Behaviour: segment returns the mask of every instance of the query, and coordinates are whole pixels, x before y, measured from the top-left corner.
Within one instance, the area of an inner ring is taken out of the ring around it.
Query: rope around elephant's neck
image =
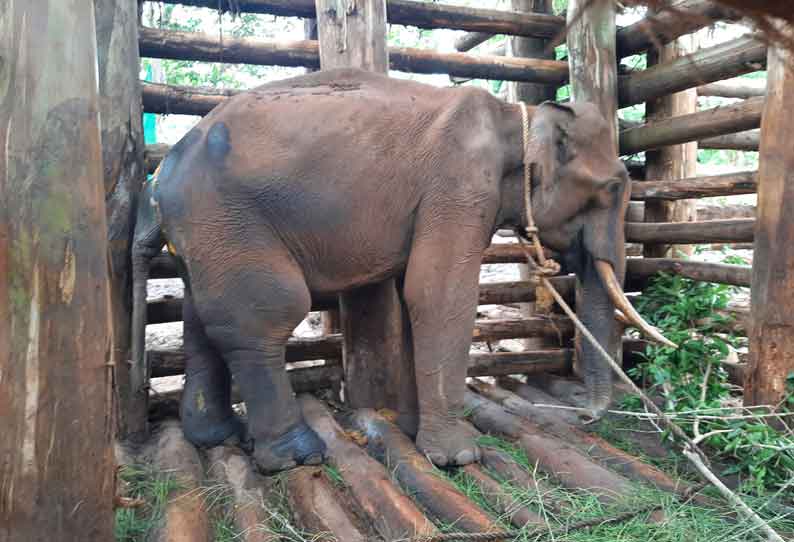
[[[556,262],[545,257],[539,238],[538,231],[533,220],[531,202],[531,168],[528,153],[530,134],[529,116],[526,106],[523,102],[519,102],[522,118],[522,137],[524,156],[524,199],[527,224],[526,234],[532,241],[535,255],[521,235],[517,235],[518,240],[524,251],[528,264],[539,275],[539,281],[549,292],[573,323],[576,328],[591,344],[601,358],[606,361],[619,378],[640,398],[645,406],[656,414],[661,422],[677,437],[683,441],[683,453],[705,480],[715,486],[722,495],[733,504],[755,525],[766,534],[768,540],[783,542],[781,537],[737,495],[727,488],[709,468],[709,460],[696,443],[645,394],[626,374],[622,368],[594,337],[547,278],[559,272],[560,268]]]

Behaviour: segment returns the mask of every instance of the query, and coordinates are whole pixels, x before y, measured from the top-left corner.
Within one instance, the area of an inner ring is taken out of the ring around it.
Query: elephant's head
[[[568,268],[580,275],[581,295],[577,309],[578,316],[608,352],[616,352],[620,336],[615,319],[616,308],[647,335],[666,344],[672,345],[638,315],[622,291],[625,263],[624,219],[630,196],[630,180],[626,169],[619,159],[609,125],[593,104],[558,104],[547,102],[537,108],[532,118],[527,158],[530,162],[532,206],[533,214],[543,244],[564,253]],[[583,339],[578,354],[589,395],[590,410],[595,417],[601,416],[610,403],[612,370],[590,343]]]

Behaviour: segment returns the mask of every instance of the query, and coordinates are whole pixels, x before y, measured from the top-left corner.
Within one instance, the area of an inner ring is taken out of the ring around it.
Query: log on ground
[[[297,523],[311,535],[312,540],[327,542],[343,541],[348,542],[366,542],[368,539],[354,523],[342,506],[340,497],[321,467],[300,467],[290,471],[286,475],[286,488],[291,511]]]
[[[471,391],[466,391],[465,406],[469,418],[480,431],[491,434],[499,434],[515,439],[527,454],[530,461],[537,462],[540,469],[552,475],[566,487],[577,489],[586,489],[599,495],[600,499],[606,502],[613,502],[632,493],[633,489],[630,482],[625,478],[596,463],[575,447],[554,436],[546,434],[544,429],[508,412],[497,404]]]
[[[499,513],[501,518],[506,519],[513,525],[519,528],[529,525],[546,525],[545,519],[540,515],[521,503],[519,499],[486,473],[479,464],[468,464],[462,469],[474,482],[485,500]]]
[[[670,200],[724,196],[755,193],[757,189],[757,174],[754,170],[713,176],[707,176],[665,181],[657,181],[651,180],[631,183],[632,191],[631,196],[632,200],[664,199]]]
[[[650,484],[658,488],[678,494],[683,494],[690,485],[674,480],[660,470],[617,448],[599,436],[585,431],[569,423],[556,409],[539,407],[514,393],[494,385],[474,380],[470,386],[482,395],[502,406],[508,411],[525,419],[545,432],[575,446],[581,451],[605,466],[633,480]]]
[[[160,542],[198,542],[209,541],[211,532],[208,517],[207,508],[202,495],[198,490],[204,479],[204,471],[199,453],[196,448],[185,439],[181,426],[177,420],[167,420],[161,424],[155,440],[155,465],[159,472],[166,473],[176,482],[178,488],[168,496],[163,517],[164,521],[155,534],[154,539]]]
[[[391,480],[389,474],[379,462],[369,456],[344,433],[324,404],[311,395],[300,395],[299,400],[306,421],[314,429],[327,445],[328,462],[339,471],[350,491],[379,534],[386,540],[391,540],[417,536],[430,536],[439,533],[434,526],[405,494],[401,492]]]
[[[388,23],[414,26],[431,29],[438,28],[464,30],[468,31],[550,38],[559,34],[566,26],[563,18],[554,16],[490,9],[485,9],[430,2],[418,2],[414,0],[386,0]],[[291,17],[316,18],[315,2],[311,0],[235,0],[241,12],[267,14]],[[218,0],[163,0],[167,3],[203,7],[215,10],[219,9]]]
[[[672,222],[660,223],[640,223],[632,222],[626,223],[626,237],[628,242],[647,243],[700,244],[716,243],[749,242],[753,241],[754,219],[730,219],[681,223]]]
[[[439,520],[454,525],[454,529],[472,532],[485,532],[497,530],[497,525],[487,514],[475,505],[449,481],[436,474],[436,468],[418,451],[411,440],[394,425],[371,409],[362,409],[355,412],[351,419],[352,425],[366,436],[368,452],[378,459],[397,480],[404,489],[408,493],[430,514]]]
[[[309,40],[279,42],[250,38],[225,38],[221,41],[217,36],[199,33],[156,29],[144,27],[140,29],[140,54],[144,57],[264,65],[296,66],[319,68],[319,47],[317,41]],[[495,56],[475,56],[462,53],[440,53],[422,49],[389,47],[390,68],[395,70],[416,73],[445,73],[453,76],[555,84],[563,84],[568,78],[567,63],[559,61],[501,57]]]
[[[265,498],[261,477],[255,472],[250,460],[238,447],[224,446],[217,446],[206,451],[208,462],[208,473],[212,479],[229,489],[232,501],[231,511],[236,531],[241,542],[278,542],[280,538],[268,523],[270,515],[264,504]]]
[[[746,100],[742,102],[658,121],[625,130],[620,133],[620,155],[628,155],[669,145],[673,145],[721,135],[759,128],[765,99],[760,97]]]

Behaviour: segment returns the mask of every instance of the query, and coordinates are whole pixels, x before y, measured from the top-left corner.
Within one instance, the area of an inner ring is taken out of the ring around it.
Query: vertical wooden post
[[[597,104],[604,117],[614,123],[613,129],[616,153],[617,149],[617,74],[615,8],[612,0],[569,0],[567,14],[570,27],[567,33],[568,56],[570,71],[571,95],[572,101],[591,102]],[[582,12],[583,6],[589,6]]]
[[[646,152],[646,180],[671,180],[695,177],[697,173],[697,157],[698,143],[694,141],[690,143],[665,147],[658,150]],[[693,88],[646,103],[646,120],[651,121],[697,112],[697,90]],[[644,222],[684,222],[696,220],[696,200],[669,201],[651,200],[644,203]],[[662,47],[661,51],[655,48],[648,51],[648,66],[673,60],[693,51],[694,36],[688,34]],[[691,255],[694,247],[690,245],[645,245],[643,249],[644,257],[655,258],[667,257],[671,251],[673,258],[679,253]]]
[[[99,83],[105,199],[107,211],[111,306],[114,334],[113,350],[114,380],[117,402],[117,433],[120,438],[141,438],[146,435],[148,410],[148,393],[134,393],[130,383],[130,320],[132,312],[130,242],[134,224],[137,193],[145,175],[143,164],[143,143],[139,74],[140,61],[138,51],[138,12],[136,3],[125,0],[95,0]]]
[[[114,481],[111,354],[112,336],[108,282],[106,225],[100,140],[94,13],[94,3],[89,0],[0,0],[0,257],[0,409],[3,431],[0,447],[0,539],[7,542],[112,540]]]
[[[345,384],[345,401],[352,407],[390,408],[398,412],[400,425],[406,432],[415,433],[418,421],[415,377],[413,369],[410,324],[394,278],[340,295],[340,319],[344,338],[343,349]],[[386,19],[385,0],[316,0],[321,68],[355,67],[388,74],[388,51],[386,45]]]
[[[749,338],[749,367],[744,388],[745,405],[778,405],[791,391],[786,382],[794,373],[794,213],[791,208],[794,197],[794,149],[791,138],[791,128],[794,124],[794,67],[794,55],[780,47],[771,46],[769,50],[767,68],[768,73],[766,102],[762,121],[758,179],[758,197],[751,302],[751,332]]]
[[[536,105],[547,100],[555,100],[557,86],[540,84],[514,82],[509,84],[508,91],[508,99],[512,102],[522,101],[531,105]],[[549,49],[549,40],[538,38],[510,37],[508,41],[508,56],[528,58],[549,59],[554,59],[554,51]],[[511,0],[511,9],[515,11],[531,12],[547,14],[552,14],[552,0]],[[523,347],[528,350],[544,347],[548,340],[542,337],[522,339]],[[537,304],[533,302],[520,304],[522,314],[528,317],[534,315],[537,310]],[[528,266],[520,263],[519,270],[521,280],[527,280],[531,278]]]

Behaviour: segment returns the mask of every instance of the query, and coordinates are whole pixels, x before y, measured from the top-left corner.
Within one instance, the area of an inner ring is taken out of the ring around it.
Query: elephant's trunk
[[[618,352],[620,333],[614,317],[615,306],[596,268],[596,260],[588,253],[580,274],[580,296],[577,302],[577,315],[603,348],[612,355]],[[577,357],[588,394],[588,404],[593,418],[600,418],[606,411],[611,401],[612,385],[612,370],[608,363],[602,358],[594,346],[586,338],[582,337],[577,344]]]

